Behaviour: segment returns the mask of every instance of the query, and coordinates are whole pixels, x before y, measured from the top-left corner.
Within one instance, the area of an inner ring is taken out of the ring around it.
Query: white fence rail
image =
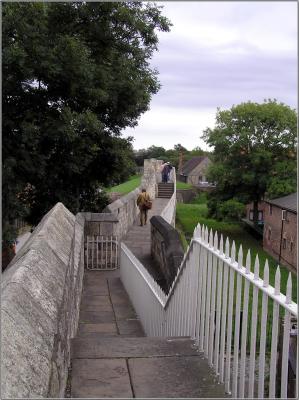
[[[191,336],[214,369],[220,382],[225,383],[226,392],[237,398],[252,397],[287,398],[288,364],[291,315],[297,319],[297,304],[291,300],[292,292],[291,273],[287,281],[286,296],[280,293],[280,271],[278,266],[275,276],[275,287],[269,286],[269,272],[268,261],[264,267],[263,280],[259,276],[259,258],[255,259],[254,272],[250,272],[251,262],[250,250],[243,267],[243,251],[240,245],[237,260],[235,244],[230,245],[228,239],[224,245],[222,235],[218,243],[218,236],[199,226],[194,230],[194,235],[177,275],[167,296],[142,265],[124,244],[121,245],[121,253],[120,270],[122,281],[148,336]],[[279,394],[277,386],[277,363],[279,324],[280,315],[284,317],[281,373]]]
[[[176,203],[176,177],[175,168],[172,168],[170,175],[171,180],[174,184],[174,191],[172,196],[164,209],[162,210],[161,215],[168,223],[174,226],[175,226]]]

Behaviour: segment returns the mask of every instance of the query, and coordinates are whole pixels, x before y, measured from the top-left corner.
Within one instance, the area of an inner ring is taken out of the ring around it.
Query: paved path
[[[70,385],[67,389],[67,396],[74,398],[224,398],[224,386],[217,383],[213,373],[202,355],[197,352],[192,341],[188,338],[157,338],[145,337],[142,327],[126,293],[119,277],[119,270],[111,271],[91,271],[85,270],[78,331],[76,338],[72,340],[71,356],[72,366]],[[142,228],[137,220],[124,239],[125,243],[136,256],[150,271],[153,275],[157,274],[150,256],[150,222]],[[153,209],[149,211],[148,220],[153,215],[159,215],[167,203],[169,199],[155,199]]]
[[[67,391],[67,397],[78,398],[208,398],[225,398],[223,385],[217,384],[216,380],[206,361],[195,349],[192,341],[187,338],[155,338],[145,337],[140,323],[119,278],[119,270],[113,271],[89,271],[85,271],[78,332],[76,339],[72,340],[71,356],[72,360],[72,367],[70,385]]]

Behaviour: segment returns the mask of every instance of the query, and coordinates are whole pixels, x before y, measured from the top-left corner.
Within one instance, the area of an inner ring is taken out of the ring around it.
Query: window
[[[250,210],[249,215],[249,220],[252,221],[253,221],[253,210]]]
[[[198,179],[199,182],[202,182],[202,176],[199,176]]]
[[[263,211],[258,211],[258,221],[263,221]]]
[[[283,249],[286,249],[286,238],[283,238]]]
[[[269,214],[272,215],[272,204],[269,204]]]
[[[290,243],[290,251],[292,252],[294,248],[294,243],[292,240]]]
[[[287,221],[287,211],[286,210],[282,210],[282,217],[281,217],[283,221]]]
[[[268,240],[271,240],[271,229],[269,226],[268,231]]]

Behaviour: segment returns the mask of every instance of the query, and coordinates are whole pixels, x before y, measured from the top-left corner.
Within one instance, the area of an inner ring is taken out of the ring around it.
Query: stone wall
[[[139,214],[139,209],[136,204],[137,197],[140,192],[140,188],[136,188],[135,190],[131,192],[119,199],[110,204],[104,209],[104,213],[110,213],[116,218],[118,222],[115,227],[115,234],[119,236],[119,240],[125,235],[130,227],[134,222],[134,221]]]
[[[118,226],[119,219],[115,215],[111,213],[92,213],[87,212],[81,213],[85,219],[85,227],[84,231],[86,236],[97,235],[101,235],[108,236],[117,235],[119,227]]]
[[[140,188],[146,188],[147,191],[152,199],[153,199],[157,196],[158,190],[158,178],[161,174],[160,172],[160,168],[164,161],[160,160],[152,159],[147,159],[145,160],[144,161],[144,171],[141,183]]]
[[[199,191],[194,188],[190,188],[192,189],[177,189],[176,198],[178,202],[187,203],[189,203],[197,196],[198,192]]]
[[[167,291],[168,291],[171,285],[184,256],[184,252],[179,235],[175,228],[165,221],[165,219],[160,216],[154,216],[150,219],[151,227],[151,255],[159,267],[166,281]]]
[[[75,336],[78,322],[84,267],[84,217],[78,213],[77,218],[65,208],[62,203],[58,203],[42,220],[23,247],[3,274],[2,285],[2,378],[1,382],[2,398],[41,398],[45,397],[60,398],[64,397],[70,359],[70,339]]]

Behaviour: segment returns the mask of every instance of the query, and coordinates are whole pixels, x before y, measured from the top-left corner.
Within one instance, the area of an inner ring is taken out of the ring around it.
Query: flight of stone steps
[[[171,198],[174,191],[174,183],[158,183],[158,198]]]
[[[217,383],[214,375],[203,356],[197,352],[192,341],[188,338],[161,338],[145,337],[142,327],[119,278],[119,270],[113,271],[90,271],[86,270],[85,273],[78,332],[77,337],[72,340],[71,355],[71,370],[67,397],[80,398],[165,398],[173,397],[182,398],[225,398],[224,386]]]

